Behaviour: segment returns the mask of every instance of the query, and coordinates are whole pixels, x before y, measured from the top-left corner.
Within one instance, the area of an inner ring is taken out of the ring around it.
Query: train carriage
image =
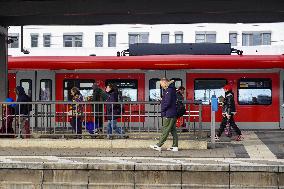
[[[237,108],[236,122],[242,129],[275,129],[284,128],[282,103],[283,104],[284,55],[260,55],[256,56],[250,55],[150,55],[152,56],[100,57],[33,57],[29,56],[21,57],[9,57],[9,96],[15,97],[13,90],[17,84],[23,86],[27,93],[31,96],[34,101],[66,101],[71,100],[68,91],[74,86],[79,87],[85,99],[93,92],[91,86],[94,80],[98,82],[100,87],[104,88],[109,81],[117,84],[123,96],[124,101],[158,101],[162,94],[161,89],[158,82],[161,77],[165,77],[176,80],[176,87],[183,86],[186,88],[186,100],[201,100],[203,105],[202,121],[204,126],[209,127],[210,121],[210,99],[211,95],[224,96],[224,92],[220,89],[226,84],[232,84]],[[145,111],[155,111],[153,106],[143,106],[142,109],[133,105],[131,111],[142,114]],[[147,125],[147,119],[139,119],[134,117],[130,122],[142,122]],[[217,123],[221,118],[221,112],[217,111]],[[193,105],[190,110],[195,110],[197,107]]]

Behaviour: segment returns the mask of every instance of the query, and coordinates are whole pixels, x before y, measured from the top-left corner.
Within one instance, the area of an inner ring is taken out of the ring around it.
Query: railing
[[[134,137],[141,136],[159,135],[162,127],[163,120],[160,111],[160,102],[82,102],[78,103],[72,102],[62,102],[0,102],[1,124],[0,137],[16,137],[20,138],[41,137],[62,137],[75,136],[79,138],[83,136],[98,137],[102,137],[109,135],[119,137],[125,137],[129,134]],[[196,134],[196,122],[198,122],[199,136],[201,136],[202,128],[202,104],[198,101],[192,102],[188,101],[184,101],[186,108],[186,114],[178,120],[184,122],[187,128],[181,127],[179,130],[181,135],[183,129],[190,133],[193,128],[193,134]],[[109,120],[117,120],[117,131],[124,131],[115,133],[114,122]],[[30,104],[32,109],[28,114],[24,113]],[[14,112],[16,105],[19,113]],[[108,124],[112,125],[111,129],[108,130]]]

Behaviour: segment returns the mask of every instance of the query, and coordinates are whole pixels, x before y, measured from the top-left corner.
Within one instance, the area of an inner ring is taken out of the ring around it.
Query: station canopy
[[[111,24],[175,24],[198,23],[259,23],[284,22],[284,1],[282,0],[229,0],[0,0],[0,25],[57,25],[88,25]]]

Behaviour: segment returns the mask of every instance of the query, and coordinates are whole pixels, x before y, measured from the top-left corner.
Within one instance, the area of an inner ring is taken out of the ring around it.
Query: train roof
[[[70,70],[115,69],[130,69],[153,70],[163,70],[186,69],[261,69],[284,68],[284,55],[151,55],[149,56],[126,56],[122,57],[106,56],[34,56],[12,57],[8,57],[8,66],[9,70],[19,70],[23,69],[34,70]]]

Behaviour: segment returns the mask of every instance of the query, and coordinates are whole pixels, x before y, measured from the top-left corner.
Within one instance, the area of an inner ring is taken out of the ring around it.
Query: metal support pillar
[[[8,34],[8,29],[5,27],[0,26],[0,101],[5,101],[5,100],[8,95],[8,48],[7,44]]]

